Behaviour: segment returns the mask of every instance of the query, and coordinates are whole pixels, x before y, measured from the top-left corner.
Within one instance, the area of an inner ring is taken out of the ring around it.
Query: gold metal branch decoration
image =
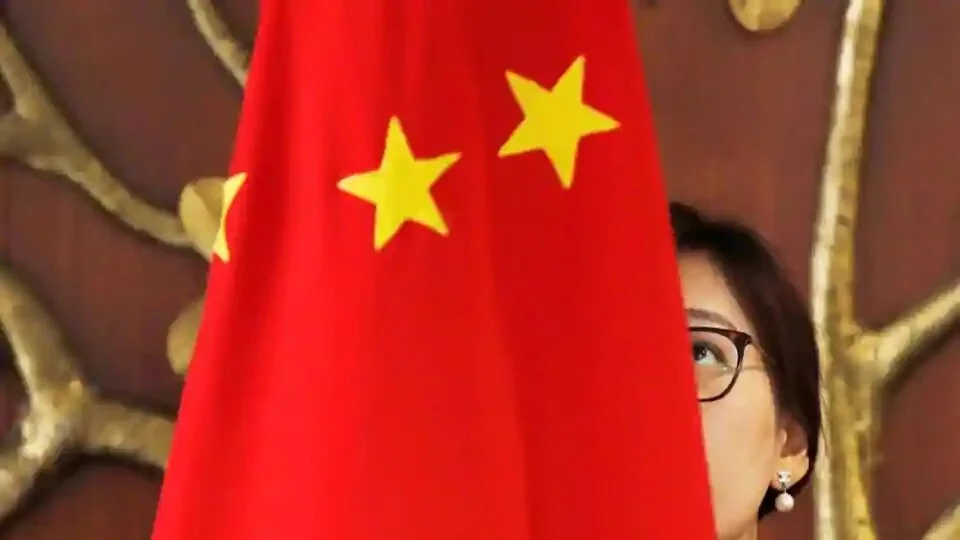
[[[5,25],[0,24],[0,71],[9,88],[13,98],[13,110],[0,119],[0,155],[18,160],[37,170],[54,173],[77,184],[107,211],[131,228],[172,246],[187,247],[188,241],[178,219],[173,215],[152,205],[131,193],[103,164],[82,141],[60,113],[44,88],[40,79],[29,66],[16,46]]]
[[[245,85],[247,76],[250,54],[231,33],[213,5],[212,0],[186,0],[197,28],[209,47],[225,67],[241,86]]]
[[[960,536],[960,503],[951,510],[953,511],[944,512],[926,535],[923,540],[957,540]]]
[[[65,346],[62,334],[49,315],[23,285],[5,268],[0,265],[0,323],[11,345],[27,396],[27,409],[19,423],[17,437],[7,437],[0,445],[0,520],[10,514],[31,488],[38,476],[55,465],[57,458],[66,450],[122,455],[156,467],[164,467],[172,435],[173,422],[159,416],[99,397],[82,379],[74,357]]]
[[[816,225],[811,271],[812,309],[822,350],[822,363],[825,392],[824,461],[817,470],[816,483],[818,540],[873,540],[877,538],[870,501],[871,485],[883,400],[907,372],[907,365],[921,360],[920,353],[949,330],[960,317],[960,281],[882,330],[864,329],[857,319],[854,303],[854,237],[871,78],[885,2],[881,0],[849,0],[836,69],[836,86]],[[953,512],[936,523],[925,539],[956,538],[951,532],[960,529],[960,512]]]
[[[59,456],[66,451],[116,455],[159,468],[165,468],[173,431],[173,420],[98,396],[83,379],[57,325],[28,289],[0,262],[0,324],[11,345],[26,393],[27,406],[12,435],[0,443],[0,522],[7,517],[31,489],[40,474],[56,467]],[[19,50],[4,24],[0,24],[0,72],[13,96],[13,110],[0,118],[0,155],[19,161],[36,170],[52,173],[74,182],[106,211],[132,229],[170,246],[192,249],[208,258],[219,214],[221,179],[202,179],[185,187],[177,214],[157,208],[130,192],[104,165],[73,130]],[[241,84],[246,79],[246,54],[228,32],[208,0],[186,0],[199,30],[215,54]],[[186,369],[199,321],[202,298],[191,303],[172,325],[168,342],[172,364],[179,373]]]
[[[877,535],[870,503],[871,485],[883,400],[903,381],[926,347],[939,339],[960,320],[960,281],[882,330],[865,329],[857,320],[854,302],[854,238],[871,77],[877,56],[878,37],[885,5],[885,0],[848,0],[835,75],[835,90],[821,189],[811,266],[812,310],[822,351],[822,367],[825,392],[823,458],[816,472],[816,536],[818,540],[876,540]],[[764,9],[779,26],[788,20],[799,2],[772,0],[728,0],[737,20],[748,30],[770,29],[770,25],[759,24]],[[942,515],[926,534],[923,540],[944,540],[960,538],[960,505]]]

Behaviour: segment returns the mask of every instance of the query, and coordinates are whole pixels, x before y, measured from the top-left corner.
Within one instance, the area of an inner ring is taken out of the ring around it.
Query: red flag
[[[265,0],[240,123],[233,179],[227,184],[225,226],[218,240],[199,341],[188,378],[153,538],[157,540],[568,540],[707,539],[713,535],[693,373],[687,347],[665,201],[628,1],[620,0]]]

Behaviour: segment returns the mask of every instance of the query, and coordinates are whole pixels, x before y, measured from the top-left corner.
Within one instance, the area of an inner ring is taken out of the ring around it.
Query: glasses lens
[[[702,330],[691,330],[690,335],[692,350],[692,355],[698,391],[698,399],[703,400],[715,398],[723,394],[732,383],[738,360],[739,353],[736,344],[728,337],[720,333]]]

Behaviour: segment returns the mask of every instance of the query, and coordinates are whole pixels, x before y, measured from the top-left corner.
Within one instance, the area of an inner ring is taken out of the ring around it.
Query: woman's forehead
[[[747,318],[718,268],[707,256],[700,254],[682,254],[679,259],[679,268],[684,304],[688,320],[692,323],[713,326],[725,327],[752,333],[753,326]]]

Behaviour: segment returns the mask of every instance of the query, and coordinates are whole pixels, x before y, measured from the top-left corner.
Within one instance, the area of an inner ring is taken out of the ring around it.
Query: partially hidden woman
[[[718,540],[751,540],[757,537],[758,522],[772,512],[793,510],[795,496],[807,485],[816,456],[821,422],[818,350],[814,330],[803,298],[787,277],[762,239],[754,232],[739,223],[709,219],[690,206],[674,203],[671,207],[681,282],[698,388]]]

